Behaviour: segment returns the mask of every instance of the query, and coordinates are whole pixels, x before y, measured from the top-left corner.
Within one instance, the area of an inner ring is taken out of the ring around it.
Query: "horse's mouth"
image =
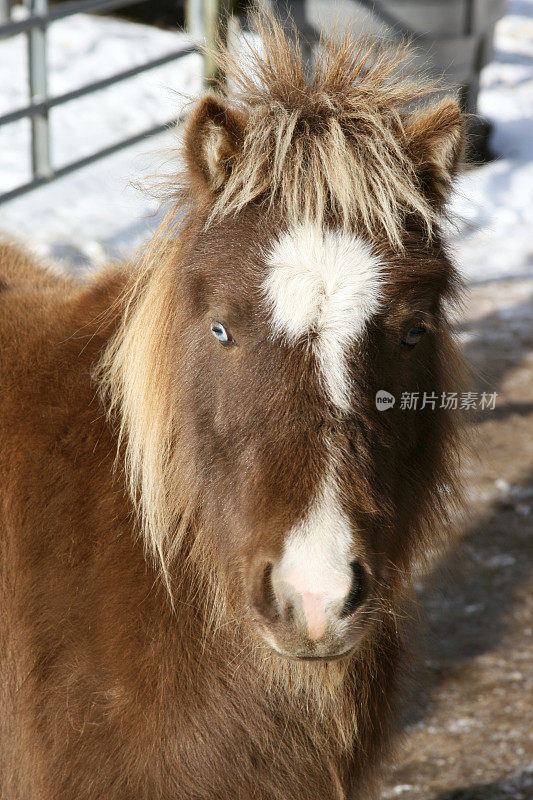
[[[294,653],[290,653],[280,650],[277,648],[273,648],[275,653],[285,659],[300,662],[322,662],[322,663],[341,660],[347,658],[353,654],[355,648],[352,647],[339,653],[335,653],[320,655]]]
[[[310,662],[316,661],[325,662],[341,660],[346,658],[350,656],[353,652],[353,648],[350,649],[338,654],[326,655],[322,656],[310,655],[304,655],[288,656],[294,660]]]

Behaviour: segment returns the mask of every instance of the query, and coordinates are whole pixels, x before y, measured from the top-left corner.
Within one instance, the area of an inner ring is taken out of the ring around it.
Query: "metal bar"
[[[16,110],[0,117],[0,126],[9,124],[25,117],[44,113],[51,108],[106,88],[141,73],[178,59],[183,56],[196,52],[196,47],[187,45],[178,51],[174,51],[158,58],[115,74],[108,77],[83,86],[58,96],[47,98],[41,101]]]
[[[11,17],[12,0],[0,0],[0,21],[9,21]]]
[[[47,93],[46,24],[42,26],[33,28],[28,32],[28,64],[29,90],[31,103],[39,104],[46,101]],[[31,116],[31,152],[33,177],[48,178],[52,171],[50,160],[50,137],[48,111],[46,107]],[[48,0],[30,0],[30,10],[43,17],[47,16]]]
[[[113,154],[125,147],[133,145],[151,136],[162,132],[183,121],[184,116],[180,115],[179,117],[127,138],[94,153],[66,165],[52,172],[49,176],[36,178],[11,190],[0,195],[0,204],[13,199],[32,189],[40,187],[71,172],[86,166],[100,159]]]
[[[215,88],[225,79],[217,65],[214,55],[220,44],[224,45],[227,39],[228,25],[228,20],[233,7],[233,0],[203,0],[204,31],[206,51],[204,65],[204,80],[207,87]]]
[[[198,41],[199,40],[203,39],[204,34],[203,13],[203,0],[186,0],[186,10],[185,19],[186,29],[192,38]]]
[[[0,25],[0,38],[28,31],[29,53],[30,95],[31,103],[25,108],[16,110],[0,117],[0,126],[28,116],[32,124],[32,148],[33,180],[0,195],[0,203],[4,203],[60,177],[163,131],[173,124],[176,120],[160,124],[54,170],[50,164],[49,145],[48,112],[50,108],[107,87],[140,73],[177,59],[196,50],[192,45],[117,74],[53,98],[47,97],[46,40],[46,30],[48,25],[57,20],[78,13],[118,8],[131,3],[139,3],[143,0],[71,0],[55,7],[49,11],[47,0],[30,0],[30,16],[25,20]],[[195,0],[196,10],[201,9],[201,17],[197,14],[195,23],[190,26],[197,29],[202,25],[208,50],[215,51],[220,42],[226,43],[228,23],[234,0]],[[216,60],[208,56],[206,60],[206,80],[211,86],[223,79],[216,65]],[[180,115],[177,121],[181,122],[184,117]]]
[[[104,10],[109,10],[143,2],[143,0],[70,0],[70,2],[66,2],[55,6],[45,15],[40,13],[32,12],[26,19],[7,23],[0,26],[0,38],[4,38],[30,30],[33,28],[52,23],[60,19],[79,13],[92,12]]]

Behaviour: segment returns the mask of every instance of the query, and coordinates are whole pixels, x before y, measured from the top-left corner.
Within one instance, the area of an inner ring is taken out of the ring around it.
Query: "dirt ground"
[[[404,738],[394,767],[386,780],[382,797],[415,800],[526,800],[533,798],[533,404],[533,281],[495,282],[469,290],[465,312],[458,325],[468,359],[479,373],[474,380],[474,391],[498,392],[495,411],[464,412],[474,434],[477,454],[468,460],[466,468],[469,506],[461,540],[451,555],[419,586],[423,632],[420,638],[420,664],[415,673],[413,689],[403,708]]]

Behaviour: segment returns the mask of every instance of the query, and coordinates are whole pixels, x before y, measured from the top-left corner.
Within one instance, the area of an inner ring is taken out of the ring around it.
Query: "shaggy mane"
[[[261,198],[270,206],[276,205],[290,224],[309,219],[321,225],[325,217],[346,230],[362,229],[372,237],[385,234],[394,247],[402,250],[402,231],[406,214],[416,213],[430,236],[437,214],[424,196],[408,153],[409,137],[403,122],[413,103],[436,92],[436,84],[404,75],[409,53],[407,46],[392,49],[368,40],[354,41],[348,31],[338,38],[335,33],[321,39],[315,56],[313,76],[308,76],[298,40],[287,35],[279,22],[267,12],[253,14],[253,26],[259,35],[259,44],[244,43],[244,52],[233,53],[224,47],[213,56],[228,79],[227,99],[246,116],[244,140],[231,165],[231,171],[213,206],[209,222],[239,211],[251,201]]]

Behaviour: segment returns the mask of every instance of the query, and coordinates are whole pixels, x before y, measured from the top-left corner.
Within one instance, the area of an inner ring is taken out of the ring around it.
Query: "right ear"
[[[409,152],[414,164],[421,185],[428,199],[437,209],[441,208],[448,198],[453,180],[461,166],[464,149],[464,127],[460,109],[452,99],[446,98],[436,105],[412,112],[407,118],[405,127],[409,140]]]
[[[234,160],[242,145],[244,128],[246,120],[243,113],[233,108],[222,98],[212,95],[207,95],[201,99],[187,122],[185,136],[185,155],[189,174],[200,189],[207,190],[212,197],[221,190],[230,174]]]

